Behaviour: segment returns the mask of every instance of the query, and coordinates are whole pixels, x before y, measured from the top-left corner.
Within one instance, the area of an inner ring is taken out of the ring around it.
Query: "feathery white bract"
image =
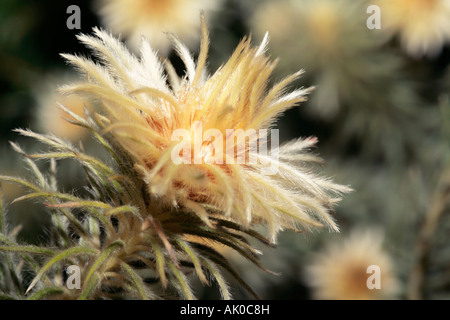
[[[142,35],[149,39],[153,47],[158,50],[161,54],[166,54],[172,46],[165,33],[167,32],[176,34],[184,39],[186,43],[193,46],[198,43],[198,34],[200,29],[200,25],[198,17],[200,11],[209,12],[214,12],[221,6],[222,0],[115,0],[98,0],[98,12],[102,20],[103,24],[115,34],[123,36],[131,48],[139,50]]]
[[[268,226],[272,241],[276,241],[276,233],[284,228],[305,229],[326,226],[333,230],[339,230],[330,212],[342,193],[350,189],[334,183],[313,173],[308,165],[319,160],[306,152],[317,142],[315,138],[301,139],[291,142],[268,155],[257,154],[261,161],[270,164],[276,164],[277,174],[263,175],[263,165],[259,162],[255,164],[206,164],[174,164],[170,154],[178,142],[170,140],[175,129],[185,129],[192,133],[195,123],[201,123],[204,132],[213,128],[219,130],[227,141],[226,129],[256,129],[269,128],[283,111],[303,101],[310,89],[299,89],[286,93],[286,87],[303,72],[299,72],[285,78],[272,87],[268,87],[269,78],[276,65],[264,55],[268,39],[267,35],[259,47],[252,47],[249,39],[242,40],[228,61],[213,74],[209,76],[205,68],[209,41],[207,28],[203,22],[201,47],[197,63],[193,59],[185,45],[172,35],[175,48],[186,66],[186,74],[181,78],[176,75],[171,64],[163,65],[147,41],[143,41],[140,48],[140,58],[133,55],[116,39],[109,34],[98,29],[94,29],[94,36],[82,35],[78,39],[92,49],[101,63],[95,63],[88,59],[73,55],[62,55],[83,73],[88,80],[61,88],[64,92],[92,96],[100,101],[104,109],[108,122],[103,133],[107,133],[133,157],[136,170],[148,186],[148,192],[167,205],[181,207],[198,215],[206,224],[210,224],[210,214],[214,211],[242,224],[244,228],[260,223]],[[248,148],[244,151],[248,155],[254,152]]]

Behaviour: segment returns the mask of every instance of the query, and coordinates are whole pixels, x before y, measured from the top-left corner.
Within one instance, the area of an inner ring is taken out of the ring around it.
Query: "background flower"
[[[373,2],[380,7],[382,16],[382,26],[381,31],[391,36],[399,36],[401,44],[405,51],[412,56],[416,58],[420,58],[424,56],[432,57],[438,55],[441,51],[444,45],[450,41],[450,3],[445,0],[392,0],[378,0]]]
[[[316,299],[339,300],[365,300],[388,299],[393,298],[398,291],[398,284],[391,259],[382,246],[383,237],[374,231],[366,232],[358,230],[353,232],[345,240],[338,243],[333,243],[325,250],[313,258],[306,269],[305,274],[307,281],[313,290],[313,294]],[[380,288],[369,288],[367,282],[373,271],[367,272],[368,268],[374,265],[379,267],[379,274]]]
[[[342,105],[359,95],[364,95],[369,89],[364,87],[364,82],[369,82],[383,74],[391,73],[391,57],[380,55],[377,49],[382,41],[376,34],[365,27],[366,18],[364,14],[366,8],[362,1],[334,0],[325,0],[319,1],[302,0],[298,1],[263,1],[251,15],[250,25],[258,37],[262,37],[269,30],[273,43],[269,51],[280,58],[280,64],[283,71],[289,70],[295,64],[301,65],[307,72],[307,79],[320,89],[310,98],[313,105],[309,110],[327,119],[332,119],[337,115]],[[375,69],[373,59],[377,59],[378,65]]]
[[[419,87],[418,83],[410,79],[406,69],[406,61],[392,48],[387,43],[387,37],[382,31],[369,29],[365,24],[370,16],[366,11],[371,1],[331,0],[316,1],[302,0],[300,1],[264,1],[252,11],[250,26],[260,38],[267,29],[274,39],[269,52],[280,57],[280,69],[285,71],[297,64],[301,65],[307,72],[305,77],[299,80],[300,84],[316,86],[318,90],[312,93],[310,99],[305,105],[309,119],[319,124],[330,123],[339,134],[332,135],[333,145],[344,150],[350,147],[358,147],[362,156],[382,158],[391,163],[406,161],[401,154],[415,150],[427,127],[436,125],[436,118],[425,108],[417,91]]]
[[[97,0],[96,7],[102,21],[103,25],[117,35],[122,35],[127,41],[131,48],[138,50],[140,46],[140,41],[143,36],[150,40],[153,47],[161,52],[161,54],[167,54],[171,48],[171,44],[165,33],[174,33],[193,49],[198,42],[198,36],[200,29],[200,24],[198,19],[198,15],[201,10],[207,12],[208,16],[212,16],[214,11],[217,11],[221,5],[221,0],[210,1],[206,0],[125,0]]]

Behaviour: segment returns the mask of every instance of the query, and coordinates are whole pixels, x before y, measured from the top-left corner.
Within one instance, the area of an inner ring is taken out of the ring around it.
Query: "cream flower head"
[[[380,7],[382,19],[382,31],[389,33],[391,35],[399,35],[401,43],[407,53],[414,57],[429,56],[431,57],[437,55],[445,44],[450,42],[450,1],[446,0],[378,0],[373,2]]]
[[[272,87],[267,86],[275,64],[264,55],[268,41],[267,35],[260,46],[252,47],[249,39],[242,40],[228,61],[210,76],[205,68],[209,41],[207,26],[203,22],[201,47],[198,60],[194,62],[186,46],[175,37],[171,37],[177,51],[186,66],[186,75],[180,78],[169,63],[165,63],[167,75],[163,65],[147,41],[143,41],[140,48],[140,58],[135,57],[114,37],[98,29],[94,30],[95,36],[80,35],[79,40],[95,51],[102,64],[74,55],[62,55],[85,75],[88,81],[63,87],[62,91],[96,98],[102,103],[104,113],[101,119],[105,127],[103,133],[120,146],[133,158],[135,169],[147,186],[148,192],[165,205],[184,209],[197,215],[208,225],[212,223],[211,218],[213,214],[219,214],[241,223],[244,229],[259,223],[269,226],[272,241],[276,241],[276,233],[284,228],[305,229],[326,226],[333,230],[339,230],[332,215],[332,207],[339,199],[340,194],[350,189],[318,176],[311,171],[310,163],[320,161],[316,157],[305,152],[317,142],[315,138],[299,139],[265,154],[252,149],[250,142],[244,142],[240,155],[233,147],[231,157],[227,151],[220,154],[219,149],[235,139],[237,135],[227,130],[241,131],[268,129],[285,110],[305,100],[305,95],[311,90],[301,88],[287,93],[287,86],[301,75],[301,71],[282,79]],[[220,134],[202,142],[197,154],[195,145],[197,129],[212,130]],[[190,163],[174,161],[173,155],[180,156],[180,142],[174,136],[178,129],[188,133],[188,138],[182,141],[189,150],[182,153],[182,158]],[[256,157],[257,162],[238,163],[238,156],[245,158]],[[225,161],[212,163],[206,160],[214,155]],[[276,172],[266,173],[267,166],[276,168]],[[262,136],[259,145],[268,136]]]
[[[220,7],[222,0],[111,0],[98,0],[98,12],[102,20],[104,26],[111,30],[115,34],[119,34],[124,37],[131,48],[139,50],[142,35],[149,39],[153,48],[158,50],[163,54],[167,54],[172,44],[165,34],[167,32],[173,33],[184,39],[186,43],[193,46],[197,44],[198,37],[197,36],[200,29],[200,25],[198,15],[200,11],[211,12],[216,10]]]
[[[343,241],[329,245],[323,252],[317,253],[313,260],[306,269],[305,279],[311,288],[315,299],[334,300],[370,300],[395,298],[399,288],[399,283],[395,275],[393,262],[388,254],[383,247],[383,237],[380,232],[371,230],[367,231],[357,229],[352,232],[348,238]],[[371,275],[379,271],[380,288],[368,286],[368,281],[372,286],[376,280],[369,279]]]

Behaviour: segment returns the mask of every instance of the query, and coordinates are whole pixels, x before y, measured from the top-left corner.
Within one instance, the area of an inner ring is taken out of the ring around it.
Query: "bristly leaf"
[[[95,255],[98,251],[88,247],[72,247],[61,252],[57,254],[44,265],[39,272],[35,277],[27,289],[25,294],[27,294],[36,284],[48,269],[50,269],[54,264],[59,262],[69,257],[76,255]]]
[[[217,266],[215,266],[212,262],[205,258],[200,258],[200,259],[202,263],[214,277],[216,280],[219,286],[222,297],[225,300],[229,300],[232,298],[229,289],[229,287],[225,280],[221,274]]]
[[[60,287],[47,287],[37,291],[28,297],[28,300],[41,300],[47,297],[64,293],[64,290]]]
[[[13,177],[0,175],[0,180],[2,180],[16,183],[24,186],[30,189],[35,191],[39,191],[41,189],[38,187],[30,182],[17,177]]]
[[[40,254],[43,255],[53,255],[55,251],[49,248],[43,247],[39,247],[31,245],[27,245],[25,246],[0,246],[0,251],[4,251],[22,253]]]
[[[119,240],[117,240],[112,243],[98,256],[96,260],[92,265],[92,266],[89,270],[84,281],[84,283],[85,287],[88,282],[89,282],[91,277],[93,276],[94,272],[96,272],[105,261],[108,258],[115,252],[124,246],[124,245],[123,241]]]
[[[85,285],[83,290],[80,295],[79,294],[78,300],[85,300],[89,299],[93,292],[99,284],[100,280],[98,276],[95,273]]]
[[[204,256],[207,256],[210,260],[230,273],[238,282],[242,286],[254,297],[259,300],[260,298],[256,292],[247,283],[231,265],[224,256],[215,250],[207,246],[200,244],[195,244],[198,250],[202,252]]]
[[[161,248],[152,237],[148,236],[146,238],[150,243],[153,249],[153,252],[155,256],[156,264],[156,270],[160,278],[163,288],[166,288],[167,286],[166,268],[164,255],[161,249]]]
[[[202,267],[198,257],[196,256],[198,255],[195,251],[195,250],[190,247],[186,242],[180,239],[177,239],[177,243],[182,249],[182,250],[186,252],[193,263],[198,276],[202,283],[206,284],[210,284],[209,283],[202,269]]]
[[[140,295],[143,300],[147,300],[149,299],[149,295],[146,289],[145,290],[145,285],[142,278],[135,272],[131,266],[124,262],[122,262],[121,265],[129,276],[136,287]]]
[[[178,282],[178,284],[174,284],[175,286],[179,286],[181,292],[186,300],[194,300],[194,296],[189,284],[189,283],[185,275],[169,260],[168,263],[169,266],[171,271],[175,276]]]
[[[48,187],[47,182],[44,176],[37,166],[32,160],[28,158],[25,152],[16,143],[10,142],[10,143],[14,150],[23,155],[24,157],[25,162],[27,163],[35,177],[38,183],[41,188],[46,188]]]

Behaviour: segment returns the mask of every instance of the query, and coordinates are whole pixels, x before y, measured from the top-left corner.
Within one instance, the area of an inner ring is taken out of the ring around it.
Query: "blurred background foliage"
[[[307,103],[286,112],[277,125],[282,142],[298,137],[315,136],[319,138],[317,152],[326,162],[324,170],[339,183],[350,185],[355,191],[345,197],[336,210],[336,218],[341,228],[339,235],[324,231],[308,235],[299,235],[289,231],[281,233],[277,249],[263,249],[262,262],[280,276],[265,274],[244,261],[235,261],[243,276],[264,299],[312,299],[314,290],[305,279],[305,268],[310,264],[313,255],[321,251],[330,243],[343,241],[353,229],[377,229],[383,231],[384,249],[393,258],[394,272],[400,283],[396,299],[414,298],[425,299],[450,298],[450,219],[449,215],[450,171],[449,155],[450,127],[450,47],[444,45],[436,56],[411,57],[402,47],[398,37],[387,38],[378,30],[369,30],[366,26],[368,1],[337,1],[226,0],[208,21],[211,34],[209,67],[212,72],[228,58],[241,38],[251,33],[255,42],[260,42],[266,29],[270,31],[269,55],[280,59],[274,81],[303,68],[307,72],[295,85],[300,86],[317,86]],[[0,9],[0,173],[10,175],[27,175],[7,141],[19,142],[25,150],[40,147],[11,131],[16,128],[30,128],[41,132],[46,130],[42,117],[43,104],[51,104],[42,96],[54,94],[57,85],[66,83],[71,71],[64,63],[59,53],[88,53],[74,37],[80,32],[89,33],[94,26],[102,26],[94,1],[1,0]],[[24,203],[12,205],[8,208],[10,224],[22,226],[19,237],[29,242],[41,242],[45,237],[45,218],[39,206]],[[81,189],[84,181],[70,163],[59,167],[60,185],[66,190]],[[66,8],[74,3],[81,8],[81,30],[68,30]],[[22,192],[8,183],[1,186],[8,202]],[[199,287],[200,297],[207,299],[219,298],[213,289]],[[319,13],[318,5],[334,11],[335,24]],[[73,142],[89,148],[89,142],[80,136],[75,136]],[[236,289],[234,298],[248,298],[247,294]],[[169,55],[175,66],[181,65],[171,51]],[[47,109],[48,119],[55,115]]]

